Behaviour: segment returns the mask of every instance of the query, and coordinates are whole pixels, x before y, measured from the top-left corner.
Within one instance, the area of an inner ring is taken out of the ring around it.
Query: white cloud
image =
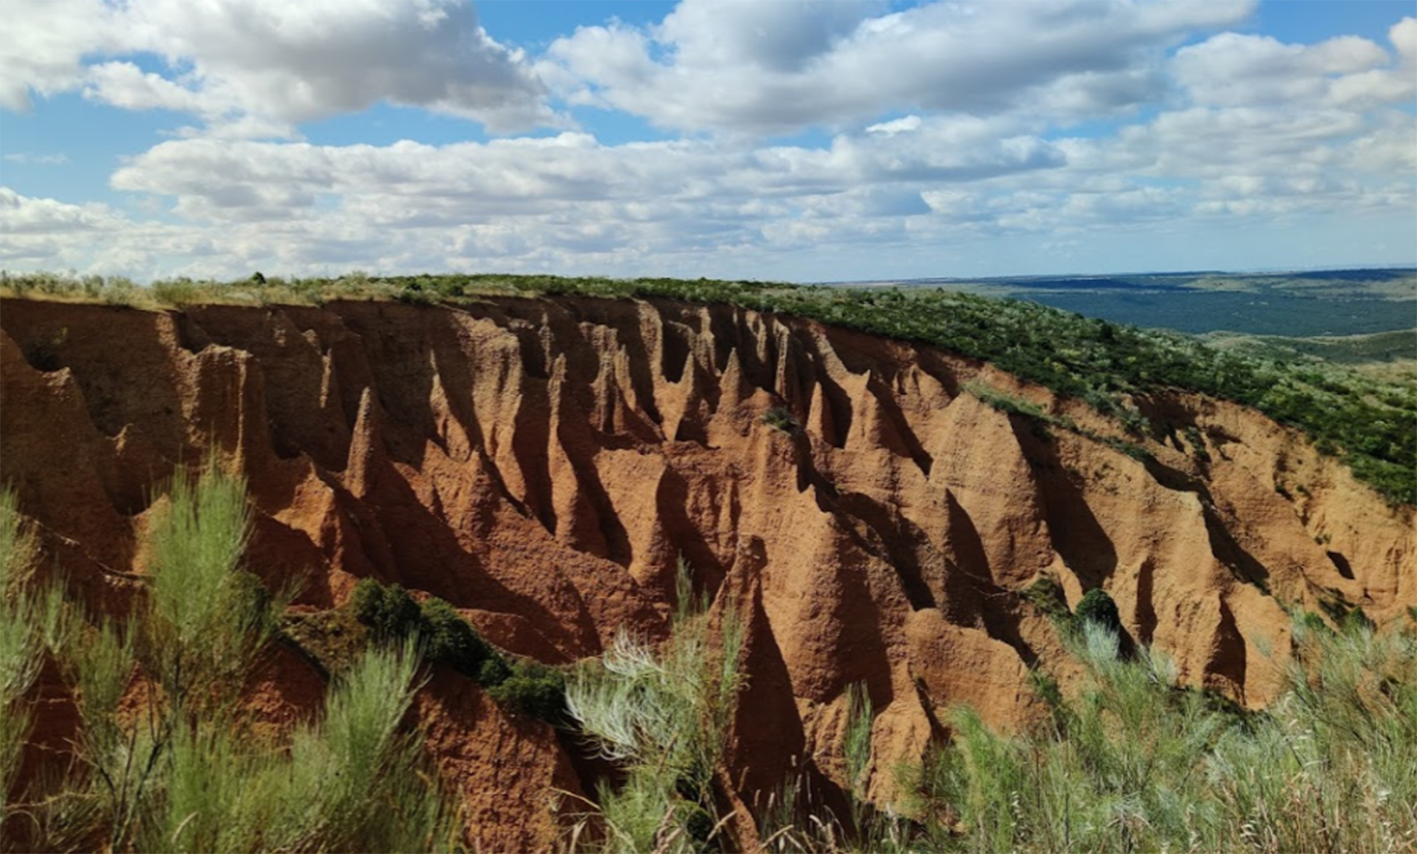
[[[124,221],[106,206],[95,203],[73,205],[52,199],[27,197],[0,185],[0,254],[0,265],[32,269],[52,269],[75,266],[77,248],[99,243],[123,233]]]
[[[209,108],[200,92],[180,85],[156,73],[142,71],[138,66],[130,62],[111,61],[91,66],[86,76],[89,96],[111,105],[129,110],[164,109],[193,113],[206,112]]]
[[[887,185],[977,181],[1021,171],[1056,168],[1065,162],[1061,150],[1035,137],[1001,134],[993,121],[932,119],[891,135],[842,134],[826,149],[787,146],[762,148],[712,141],[638,143],[605,147],[588,134],[567,132],[551,138],[524,138],[434,146],[407,141],[388,146],[325,146],[203,139],[165,141],[135,158],[112,176],[116,189],[174,197],[179,215],[217,221],[246,221],[297,216],[331,198],[384,222],[447,223],[554,213],[592,202],[632,206],[701,205],[723,200],[742,202],[765,197],[811,197]]]
[[[173,64],[190,63],[192,88],[201,93],[213,114],[235,112],[295,123],[364,109],[381,100],[475,118],[495,130],[521,130],[551,118],[540,102],[541,90],[519,53],[496,43],[478,24],[473,6],[457,0],[206,0],[150,0],[130,8],[128,20],[141,47],[167,58]],[[106,91],[99,85],[93,94],[106,99]]]
[[[984,115],[1016,111],[1045,116],[1079,116],[1128,108],[1156,96],[1162,83],[1155,69],[1165,48],[1192,31],[1239,22],[1254,5],[1246,0],[1231,2],[927,4],[901,12],[872,16],[879,4],[724,2],[720,0],[685,0],[659,26],[636,30],[619,24],[582,28],[550,45],[543,73],[567,98],[632,112],[669,128],[765,134],[792,133],[809,126],[842,126],[872,120],[892,111],[961,111]]]
[[[769,3],[758,0],[715,0],[711,2],[683,2],[655,29],[655,40],[674,46],[676,66],[713,71],[743,65],[783,72],[804,72],[812,62],[840,46],[873,11],[882,11],[885,3],[856,0],[838,0],[834,2],[810,2],[806,0],[778,0]]]
[[[50,199],[37,199],[25,197],[6,187],[0,186],[0,234],[11,235],[40,234],[57,234],[92,231],[112,228],[117,225],[117,219],[107,207],[96,203],[73,205]]]
[[[496,42],[479,26],[474,8],[464,0],[147,0],[109,7],[100,0],[18,0],[6,10],[7,35],[0,43],[0,107],[26,108],[31,90],[46,95],[82,87],[89,98],[127,109],[165,108],[191,113],[226,133],[291,134],[298,123],[365,109],[380,101],[421,107],[479,121],[496,133],[564,122],[544,104],[544,90],[522,53]],[[166,67],[145,72],[132,58],[143,55],[159,57]],[[85,59],[111,58],[86,68]]]
[[[21,111],[30,109],[32,91],[42,95],[50,95],[75,88],[82,82],[84,73],[82,61],[86,56],[114,48],[118,42],[113,11],[101,0],[7,0],[4,11],[5,34],[0,39],[0,107]]]
[[[1315,107],[1363,107],[1410,101],[1417,92],[1417,76],[1409,69],[1389,69],[1389,54],[1375,42],[1348,35],[1311,45],[1284,44],[1270,37],[1225,33],[1179,51],[1173,63],[1177,79],[1196,103],[1232,107],[1306,104]],[[1394,26],[1395,42],[1401,38],[1404,30]]]
[[[867,133],[876,133],[890,135],[917,130],[921,126],[922,120],[918,115],[910,115],[897,119],[871,125],[866,128]]]
[[[248,275],[252,269],[290,273],[483,269],[844,278],[979,271],[1009,273],[1116,244],[1114,258],[1145,259],[1146,246],[1182,252],[1190,238],[1240,244],[1237,235],[1323,222],[1338,233],[1411,233],[1417,208],[1417,121],[1407,109],[1417,85],[1417,18],[1397,22],[1384,44],[1351,36],[1295,46],[1264,36],[1222,33],[1178,50],[1183,40],[1239,20],[1251,4],[1178,2],[932,3],[892,13],[885,3],[683,2],[657,26],[582,26],[534,62],[483,34],[466,4],[434,0],[277,3],[260,0],[149,0],[124,7],[127,45],[116,49],[95,37],[43,52],[54,71],[35,92],[86,84],[89,97],[129,109],[165,108],[192,114],[203,123],[124,161],[109,182],[131,206],[74,205],[0,191],[0,258],[11,264],[155,275]],[[547,104],[629,110],[662,126],[706,133],[609,145],[585,131],[454,144],[314,145],[296,140],[298,123],[337,111],[357,111],[379,99],[422,106],[506,126],[556,121]],[[826,141],[779,145],[765,136],[826,127]],[[981,271],[985,255],[1001,253],[1010,266]]]
[[[1411,212],[1412,192],[1402,188],[1412,157],[1402,143],[1413,131],[1412,119],[1393,118],[1376,130],[1342,110],[1306,113],[1273,109],[1196,107],[1167,113],[1112,138],[1051,142],[1024,134],[1007,118],[930,117],[889,123],[892,130],[839,134],[828,147],[756,146],[737,140],[674,141],[603,145],[586,133],[434,146],[408,141],[380,147],[196,139],[167,141],[134,159],[113,177],[115,188],[173,199],[174,212],[196,229],[233,242],[222,251],[262,269],[365,266],[374,269],[497,269],[656,270],[673,259],[716,264],[762,252],[820,269],[825,253],[864,247],[917,252],[921,242],[958,247],[1018,234],[1053,235],[1145,230],[1198,217],[1254,221],[1306,211],[1343,215],[1372,211]],[[263,227],[276,236],[248,250],[234,236]]]

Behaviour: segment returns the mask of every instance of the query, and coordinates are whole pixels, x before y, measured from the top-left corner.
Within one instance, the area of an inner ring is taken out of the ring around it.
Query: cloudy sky
[[[1052,273],[1417,264],[1417,19],[1412,2],[1253,2],[1249,0],[1083,0],[944,2],[749,0],[539,3],[438,0],[6,0],[0,52],[0,267],[126,274],[134,277],[472,270],[830,280]]]

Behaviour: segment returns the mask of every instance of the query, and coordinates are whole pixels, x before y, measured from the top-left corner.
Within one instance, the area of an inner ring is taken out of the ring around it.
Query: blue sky
[[[1054,2],[935,2],[748,0],[662,2],[463,2],[459,0],[10,0],[0,59],[0,267],[155,277],[455,270],[776,278],[800,281],[1188,269],[1266,269],[1417,264],[1417,22],[1412,2],[1254,2],[1250,0],[1058,0]]]

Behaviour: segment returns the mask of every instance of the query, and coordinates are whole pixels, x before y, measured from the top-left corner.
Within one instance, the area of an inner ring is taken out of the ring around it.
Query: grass
[[[567,713],[603,758],[620,766],[625,780],[619,787],[603,786],[598,797],[598,817],[605,830],[605,851],[692,851],[708,843],[720,819],[714,794],[714,772],[719,768],[737,699],[745,681],[738,667],[743,638],[742,626],[730,612],[722,611],[714,634],[704,601],[691,593],[687,570],[681,565],[678,605],[670,638],[657,646],[622,630],[600,660],[585,663],[571,673],[566,688]]]
[[[7,809],[9,793],[13,790],[23,747],[33,723],[33,710],[24,702],[38,675],[44,650],[42,634],[36,629],[41,623],[41,600],[30,582],[29,576],[38,551],[37,540],[18,512],[16,496],[12,490],[0,490],[0,816]]]
[[[1400,851],[1417,844],[1417,771],[1409,753],[1417,738],[1417,638],[1409,631],[1376,635],[1364,626],[1338,632],[1295,623],[1296,655],[1285,696],[1266,712],[1244,715],[1210,702],[1202,693],[1177,687],[1175,668],[1166,658],[1143,649],[1127,660],[1119,656],[1117,636],[1099,623],[1086,622],[1073,643],[1090,676],[1071,700],[1055,694],[1052,722],[1016,737],[993,733],[971,709],[957,709],[950,718],[953,740],[932,756],[917,780],[916,814],[934,817],[915,828],[920,847],[948,851],[1290,851],[1299,850]]]
[[[416,733],[405,725],[422,660],[414,640],[368,649],[337,672],[319,719],[298,728],[280,743],[253,736],[252,721],[239,702],[238,690],[276,629],[273,611],[283,605],[240,566],[251,523],[242,480],[221,474],[210,460],[201,472],[178,475],[146,533],[147,587],[124,620],[96,621],[63,596],[58,585],[40,587],[31,581],[37,551],[9,490],[0,499],[0,663],[5,714],[0,719],[0,825],[4,850],[253,851],[429,850],[453,846],[458,825]],[[15,762],[34,718],[30,689],[43,656],[55,659],[83,720],[72,761],[15,786]],[[146,689],[133,693],[134,674]]]

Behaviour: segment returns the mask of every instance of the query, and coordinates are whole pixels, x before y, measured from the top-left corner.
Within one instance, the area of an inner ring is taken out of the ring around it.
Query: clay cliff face
[[[1340,595],[1380,622],[1417,603],[1417,545],[1410,509],[1394,510],[1290,431],[1238,406],[1179,394],[1135,402],[1162,430],[1142,441],[1083,406],[961,357],[788,318],[670,302],[500,299],[458,310],[372,302],[277,308],[207,307],[175,312],[10,300],[0,309],[0,461],[25,510],[44,526],[47,553],[93,601],[120,608],[142,563],[133,546],[158,483],[211,450],[247,475],[258,518],[248,564],[273,586],[303,576],[303,607],[338,605],[368,575],[448,599],[504,650],[555,663],[596,655],[621,627],[662,635],[680,555],[701,585],[746,618],[748,680],[729,767],[734,796],[750,803],[801,769],[841,784],[847,685],[864,680],[875,708],[872,794],[890,799],[895,764],[918,758],[951,704],[968,703],[1005,728],[1035,713],[1027,668],[1040,665],[1066,680],[1069,664],[1051,622],[1017,593],[1044,574],[1057,580],[1072,604],[1094,586],[1113,595],[1130,636],[1174,656],[1183,677],[1257,707],[1272,699],[1288,651],[1286,604],[1316,610],[1320,597]],[[538,847],[551,837],[545,792],[580,788],[566,749],[546,725],[507,718],[470,682],[439,678],[417,705],[443,769],[474,815],[473,838],[493,847]],[[254,690],[274,718],[296,718],[318,700],[314,672],[293,654],[275,663]],[[1075,432],[1004,414],[964,389],[971,381],[1032,402],[1082,428]],[[1133,459],[1099,437],[1143,444],[1151,460]],[[762,415],[778,407],[792,415],[788,430],[768,425]]]

